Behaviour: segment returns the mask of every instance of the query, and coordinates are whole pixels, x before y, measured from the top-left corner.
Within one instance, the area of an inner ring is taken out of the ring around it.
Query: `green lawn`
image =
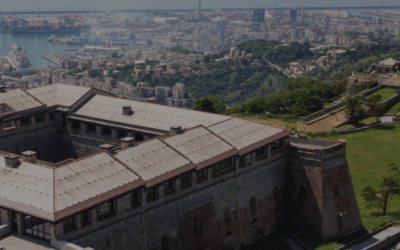
[[[395,95],[396,95],[396,90],[391,88],[383,88],[371,94],[372,95],[380,94],[382,98],[381,100],[382,102],[385,101],[391,97]]]
[[[372,74],[368,73],[354,72],[354,75],[359,77],[372,78],[377,77],[381,75],[383,75],[378,73]]]
[[[392,106],[386,113],[387,114],[392,114],[394,115],[400,112],[400,102],[398,102]]]
[[[388,211],[386,216],[382,216],[382,210],[375,208],[367,209],[364,204],[364,200],[361,196],[361,192],[364,187],[370,185],[379,190],[379,186],[387,169],[386,166],[389,160],[400,164],[399,151],[400,153],[400,125],[381,125],[379,128],[377,127],[355,133],[349,134],[326,137],[320,137],[320,139],[337,141],[337,139],[347,139],[347,157],[358,204],[364,227],[369,231],[389,221],[400,220],[400,197],[396,196],[393,200],[390,200]]]

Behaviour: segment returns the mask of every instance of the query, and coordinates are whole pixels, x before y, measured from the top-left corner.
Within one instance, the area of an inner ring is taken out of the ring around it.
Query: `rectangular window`
[[[174,179],[171,179],[167,181],[164,184],[164,191],[166,192],[170,191],[168,192],[174,191]]]
[[[70,229],[74,227],[75,225],[75,221],[74,216],[70,216],[66,218],[63,221],[63,226],[64,230]]]
[[[131,192],[130,197],[131,204],[136,204],[140,202],[140,197],[139,190],[141,189],[135,189],[135,190]]]
[[[191,172],[186,172],[188,173],[185,173],[180,176],[181,184],[182,185],[189,184],[191,180],[190,181],[190,176]]]
[[[111,135],[112,133],[111,128],[109,127],[102,127],[102,134],[105,135]]]
[[[239,159],[239,165],[242,166],[243,166],[251,164],[252,160],[252,154],[245,154],[247,155],[242,155]]]
[[[157,187],[155,186],[148,188],[146,194],[147,199],[153,198],[157,196]]]
[[[21,119],[21,126],[26,126],[31,124],[31,118],[29,117],[24,117],[22,118]]]
[[[255,151],[256,155],[256,157],[258,157],[266,155],[266,147],[264,146],[260,148]]]
[[[86,123],[86,130],[89,132],[96,132],[96,125],[88,123],[87,125]]]
[[[3,122],[2,124],[3,130],[7,130],[16,128],[14,121],[10,121],[8,122]]]
[[[72,125],[71,125],[73,129],[80,129],[81,127],[81,123],[78,121],[73,120],[72,123]]]
[[[99,217],[104,216],[113,212],[114,210],[114,200],[111,200],[107,201],[98,205],[97,208],[97,214]]]
[[[212,165],[212,171],[213,173],[228,167],[232,165],[232,158],[229,158]]]
[[[201,179],[206,178],[206,172],[207,174],[206,170],[207,171],[206,169],[201,169],[203,170],[196,171],[196,176],[197,180]]]
[[[272,143],[271,146],[271,151],[273,151],[279,149],[283,147],[283,140],[281,139],[279,140],[278,140]]]
[[[124,130],[118,130],[118,137],[123,138],[128,137],[128,132]]]
[[[54,120],[56,117],[55,113],[51,113],[50,115],[49,113],[49,118],[50,120]]]
[[[80,220],[81,224],[82,225],[86,224],[90,222],[90,219],[89,210],[84,210],[86,211],[82,211],[79,215]]]
[[[38,122],[36,123],[40,122],[44,122],[45,120],[43,112],[42,114],[39,114],[35,115],[35,122]]]

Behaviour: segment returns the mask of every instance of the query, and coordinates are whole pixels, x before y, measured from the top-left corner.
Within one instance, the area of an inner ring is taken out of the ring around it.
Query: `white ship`
[[[17,71],[30,70],[31,68],[31,64],[28,58],[26,51],[23,51],[20,46],[19,46],[15,44],[10,48],[8,59],[15,70],[16,69]]]

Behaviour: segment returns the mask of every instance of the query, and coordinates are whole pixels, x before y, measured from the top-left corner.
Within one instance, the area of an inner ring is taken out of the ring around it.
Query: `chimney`
[[[172,126],[170,130],[170,135],[176,135],[181,133],[182,131],[181,126]]]
[[[123,115],[132,115],[133,113],[131,106],[127,105],[128,106],[123,106]]]
[[[36,164],[36,157],[37,153],[33,151],[24,151],[26,152],[22,152],[22,157],[23,161],[24,161]]]
[[[4,86],[0,86],[0,93],[5,93],[6,91]]]
[[[5,156],[4,155],[6,167],[13,168],[15,168],[19,166],[20,162],[19,161],[19,157],[21,156],[17,155],[9,154]]]
[[[114,153],[115,151],[115,149],[113,145],[109,144],[102,144],[101,146],[100,144],[100,149],[108,151],[110,153]]]
[[[121,144],[122,150],[124,150],[128,148],[133,147],[135,145],[134,138],[130,137],[126,137],[121,139]]]

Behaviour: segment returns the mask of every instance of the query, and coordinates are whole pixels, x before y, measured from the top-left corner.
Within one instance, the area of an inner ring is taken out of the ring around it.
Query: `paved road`
[[[400,233],[400,228],[394,227],[389,227],[383,231],[373,236],[362,242],[350,247],[349,250],[361,250],[374,244],[382,240],[386,239],[386,238],[395,234]]]

